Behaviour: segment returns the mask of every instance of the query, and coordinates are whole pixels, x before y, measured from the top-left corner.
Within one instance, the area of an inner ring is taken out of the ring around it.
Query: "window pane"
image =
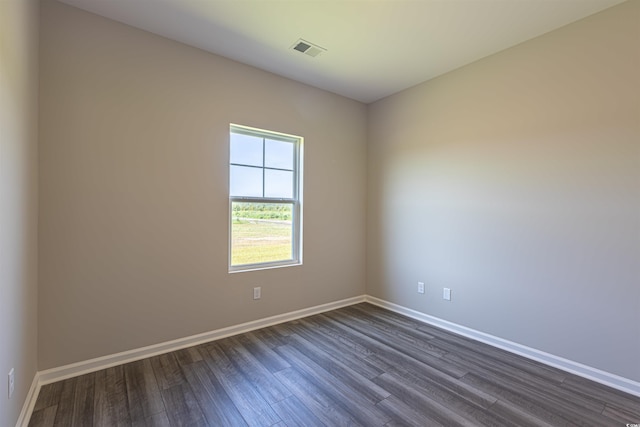
[[[230,162],[232,163],[256,166],[263,166],[263,139],[256,137],[233,133],[230,133]]]
[[[262,178],[262,168],[238,166],[230,165],[230,195],[237,197],[263,197]]]
[[[293,204],[285,204],[232,202],[231,263],[234,266],[240,265],[293,260]]]
[[[265,169],[265,197],[282,198],[293,198],[293,172],[276,170]]]
[[[267,139],[265,142],[265,167],[294,170],[294,143],[272,140]]]

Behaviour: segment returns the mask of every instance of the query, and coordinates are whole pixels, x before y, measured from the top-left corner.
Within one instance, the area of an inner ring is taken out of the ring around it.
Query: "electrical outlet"
[[[14,370],[13,368],[9,371],[8,378],[8,398],[11,399],[14,393],[15,389],[15,377]]]
[[[259,300],[261,297],[261,287],[254,287],[253,290],[253,299],[255,300]]]
[[[451,289],[449,288],[443,288],[443,299],[449,301],[451,300]]]
[[[424,282],[418,282],[418,293],[424,294],[425,292],[425,287]]]

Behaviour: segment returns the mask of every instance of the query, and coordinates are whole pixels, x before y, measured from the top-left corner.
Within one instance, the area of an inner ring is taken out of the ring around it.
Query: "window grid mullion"
[[[264,199],[265,195],[265,185],[266,178],[265,165],[266,149],[266,145],[265,138],[262,138],[262,196]]]
[[[295,172],[295,169],[280,168],[272,167],[265,167],[245,164],[237,163],[230,163],[231,166],[235,166],[252,168],[257,169],[263,169],[279,171],[290,172]]]
[[[231,202],[254,203],[258,204],[262,203],[269,204],[273,204],[296,203],[298,200],[291,198],[269,198],[251,197],[247,197],[233,196],[229,198]]]

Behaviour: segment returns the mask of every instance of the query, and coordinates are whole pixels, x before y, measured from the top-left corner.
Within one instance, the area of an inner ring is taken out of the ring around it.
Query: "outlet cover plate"
[[[423,294],[425,293],[425,286],[424,282],[418,282],[418,293]]]

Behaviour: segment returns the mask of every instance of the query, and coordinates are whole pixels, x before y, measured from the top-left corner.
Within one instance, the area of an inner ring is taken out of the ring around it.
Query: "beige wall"
[[[632,379],[640,380],[636,356],[640,351],[640,139],[638,28],[640,1],[623,4],[373,104],[367,109],[361,104],[50,1],[42,3],[41,60],[39,370],[177,338],[365,293],[365,240],[368,294]],[[227,131],[230,122],[305,136],[304,266],[233,275],[227,273]],[[251,287],[263,286],[263,300],[251,300]],[[444,286],[454,289],[451,303],[440,298]],[[427,294],[416,294],[416,281],[426,281]]]
[[[45,369],[186,336],[359,295],[365,293],[366,108],[363,104],[325,92],[48,0],[42,6],[41,46],[40,231],[40,268],[39,369]],[[230,122],[304,136],[305,140],[304,215],[304,266],[228,274],[228,131]],[[262,300],[252,301],[252,287],[262,285]]]
[[[37,113],[38,77],[38,1],[12,0],[0,0],[0,304],[0,426],[10,426],[15,424],[37,369],[37,155],[38,119]],[[7,400],[7,375],[12,367],[15,371],[15,393],[11,400]]]
[[[407,307],[628,378],[640,381],[640,107],[640,1],[630,1],[375,103],[369,107],[368,200],[368,293]],[[452,302],[442,300],[442,287],[452,288]],[[426,282],[426,295],[416,294],[417,280]]]

